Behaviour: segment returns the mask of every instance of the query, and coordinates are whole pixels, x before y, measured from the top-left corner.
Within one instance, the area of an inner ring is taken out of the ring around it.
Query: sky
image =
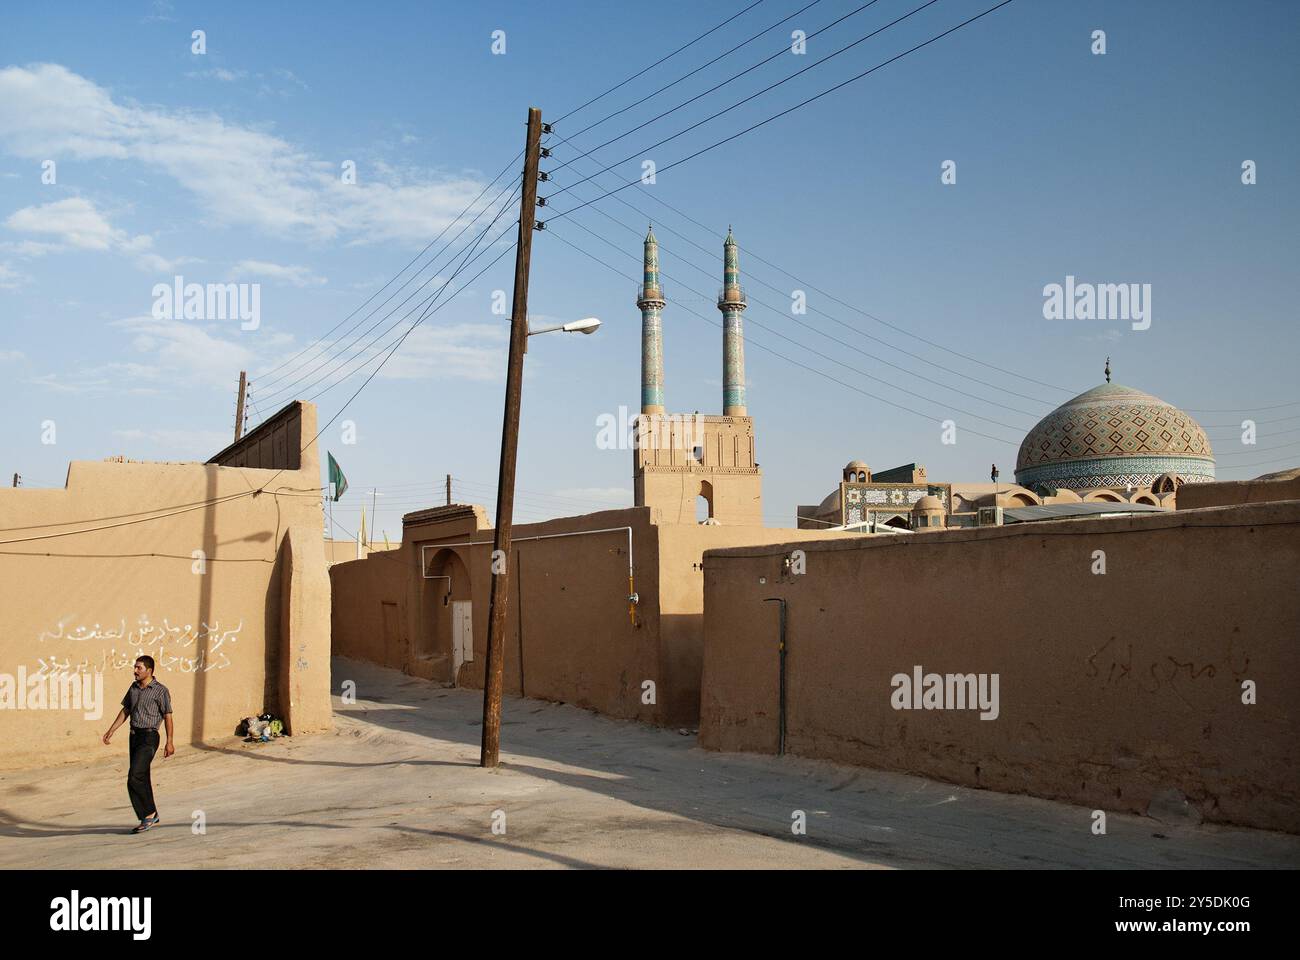
[[[991,0],[773,0],[643,5],[556,1],[543,5],[516,2],[271,5],[146,2],[7,5],[0,15],[0,376],[8,387],[0,432],[0,470],[38,488],[63,486],[69,462],[117,455],[154,460],[206,459],[232,440],[238,372],[251,379],[250,426],[294,399],[316,398],[324,447],[340,462],[351,488],[333,508],[339,537],[356,528],[363,502],[375,530],[399,540],[402,513],[442,502],[447,473],[456,499],[493,506],[499,453],[517,200],[513,199],[529,106],[554,123],[539,218],[553,221],[534,235],[529,310],[533,325],[600,317],[597,334],[536,336],[526,357],[516,516],[525,521],[632,503],[632,452],[598,444],[601,418],[639,409],[640,316],[635,304],[642,236],[653,219],[664,277],[665,396],[669,411],[721,413],[721,332],[715,304],[727,228],[735,230],[746,291],[746,371],[769,525],[793,526],[796,505],[820,502],[852,458],[878,469],[921,462],[933,481],[986,481],[992,463],[1010,480],[1020,439],[1056,405],[1101,382],[1108,356],[1116,379],[1190,411],[1210,434],[1220,479],[1243,479],[1300,464],[1300,393],[1295,382],[1300,4],[1017,0],[891,63],[890,59],[995,5]],[[1044,289],[1067,279],[1150,291],[1147,320],[1047,317]],[[256,320],[167,311],[175,277],[257,293]],[[383,360],[425,296],[442,289],[437,307]],[[692,159],[677,162],[847,80],[844,86]],[[472,264],[453,277],[460,252],[496,217]],[[635,77],[637,73],[735,15],[730,22]]]

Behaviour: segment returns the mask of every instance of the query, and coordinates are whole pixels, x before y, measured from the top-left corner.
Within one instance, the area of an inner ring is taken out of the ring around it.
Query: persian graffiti
[[[1171,655],[1135,662],[1132,643],[1110,649],[1117,638],[1112,637],[1086,658],[1088,674],[1091,678],[1103,678],[1103,684],[1108,686],[1131,678],[1148,692],[1153,693],[1163,685],[1171,685],[1178,679],[1197,680],[1203,677],[1212,679],[1220,672],[1227,671],[1238,681],[1249,670],[1250,658],[1243,653],[1244,661],[1239,668],[1236,664],[1237,655],[1230,643],[1220,658],[1199,662],[1194,659],[1183,661]]]
[[[236,627],[223,629],[220,622],[173,624],[165,617],[159,626],[143,614],[134,625],[129,627],[124,619],[113,625],[78,626],[68,631],[62,622],[52,631],[42,632],[38,638],[41,643],[64,641],[78,645],[99,642],[99,654],[84,655],[76,662],[78,654],[64,655],[55,654],[39,657],[37,675],[75,673],[99,673],[128,669],[139,655],[148,654],[154,658],[156,671],[171,670],[184,673],[203,673],[228,667],[231,663],[229,654],[243,627],[242,619]]]

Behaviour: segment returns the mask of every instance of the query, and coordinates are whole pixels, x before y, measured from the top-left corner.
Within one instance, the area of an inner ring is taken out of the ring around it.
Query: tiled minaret
[[[664,414],[663,375],[663,347],[661,315],[665,303],[659,275],[658,245],[651,226],[644,241],[643,266],[643,282],[638,291],[637,304],[642,314],[641,391],[641,413],[650,415]]]
[[[724,243],[724,274],[723,287],[719,295],[717,305],[723,316],[723,416],[746,416],[746,408],[742,314],[747,305],[745,295],[739,281],[738,248],[730,227]]]

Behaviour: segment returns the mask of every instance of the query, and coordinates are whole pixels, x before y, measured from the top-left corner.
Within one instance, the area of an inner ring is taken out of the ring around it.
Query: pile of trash
[[[265,713],[256,717],[247,717],[243,722],[246,734],[245,742],[266,742],[284,735],[284,725],[282,720],[269,713]]]

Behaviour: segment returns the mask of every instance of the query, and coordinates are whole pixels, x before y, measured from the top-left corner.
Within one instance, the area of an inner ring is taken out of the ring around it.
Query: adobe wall
[[[331,631],[333,655],[364,661],[411,672],[407,647],[410,631],[406,623],[408,600],[413,578],[418,576],[418,557],[408,543],[392,551],[377,551],[362,559],[337,560],[328,567],[331,584]],[[385,611],[385,604],[391,605],[395,610]]]
[[[355,540],[326,539],[323,544],[327,562],[331,564],[355,561],[357,557],[357,545]],[[400,543],[385,546],[381,540],[370,547],[363,545],[361,552],[363,558],[379,552],[399,549]]]
[[[652,508],[630,508],[514,527],[503,686],[506,693],[577,704],[611,716],[670,726],[694,726],[699,717],[703,598],[702,557],[705,547],[768,543],[795,535],[801,540],[844,538],[846,534],[807,533],[760,528],[651,523]],[[334,653],[386,665],[434,680],[482,689],[485,665],[491,573],[492,532],[482,508],[436,509],[427,520],[407,518],[401,550],[332,566]],[[454,553],[455,567],[444,562],[439,571],[452,571],[449,600],[472,602],[474,659],[455,669],[451,653],[452,604],[442,603],[448,583],[421,577],[421,563],[436,564]],[[631,526],[636,591],[640,599],[632,619],[628,610],[627,526]],[[647,703],[646,681],[653,681],[653,702]]]
[[[642,684],[646,679],[658,681],[658,541],[646,508],[631,508],[515,526],[509,568],[512,577],[504,654],[504,687],[505,693],[571,703],[612,716],[657,723],[666,722],[660,704],[642,704]],[[460,535],[441,536],[436,529],[412,527],[407,534],[413,545],[477,541],[472,547],[452,547],[470,576],[473,610],[474,659],[460,668],[456,684],[481,689],[484,681],[491,574],[492,530],[482,529],[472,537]],[[418,611],[416,633],[427,632],[435,617],[451,616],[439,603],[439,591],[426,589],[423,600],[411,603]],[[642,600],[629,616],[628,545],[627,526],[631,527],[636,591]],[[555,534],[581,534],[537,540],[525,538]]]
[[[907,772],[979,787],[1057,798],[1094,808],[1142,813],[1163,791],[1179,790],[1210,820],[1300,832],[1300,759],[1295,752],[1300,698],[1300,501],[1232,508],[931,533],[921,537],[806,544],[807,574],[782,576],[782,547],[710,551],[705,556],[705,636],[700,743],[708,749],[774,753],[778,736],[778,608],[764,597],[783,596],[788,602],[787,751],[796,754]],[[987,721],[971,710],[893,709],[891,678],[918,665],[927,673],[999,674],[999,715]],[[1244,680],[1256,683],[1256,705],[1242,704]],[[1105,552],[1105,575],[1093,574],[1098,549]]]
[[[298,691],[295,733],[329,726],[328,592],[323,554],[304,543],[287,564],[283,548],[290,531],[321,537],[320,473],[313,449],[301,458],[301,470],[274,471],[189,463],[72,462],[65,490],[0,489],[0,574],[7,598],[0,610],[0,767],[30,766],[124,751],[128,730],[119,729],[108,749],[100,741],[132,679],[133,658],[145,652],[157,660],[157,676],[172,690],[177,746],[233,734],[242,717],[268,710],[288,715],[281,689]],[[24,674],[27,682],[44,671],[88,676],[90,693],[102,678],[102,711],[35,708],[29,689],[18,710],[17,681]],[[315,409],[303,404],[293,419],[314,433]],[[292,667],[281,669],[285,638],[293,635]]]
[[[706,526],[695,524],[665,524],[657,527],[659,541],[661,681],[659,685],[659,695],[670,723],[696,726],[699,720],[701,681],[703,663],[704,595],[704,552],[709,549],[781,543],[791,539],[800,541],[839,540],[859,535],[834,532],[766,528],[759,526]]]
[[[1222,481],[1200,484],[1184,484],[1177,490],[1177,509],[1182,510],[1209,507],[1288,500],[1300,500],[1300,475],[1284,479],[1259,479],[1244,481]]]

